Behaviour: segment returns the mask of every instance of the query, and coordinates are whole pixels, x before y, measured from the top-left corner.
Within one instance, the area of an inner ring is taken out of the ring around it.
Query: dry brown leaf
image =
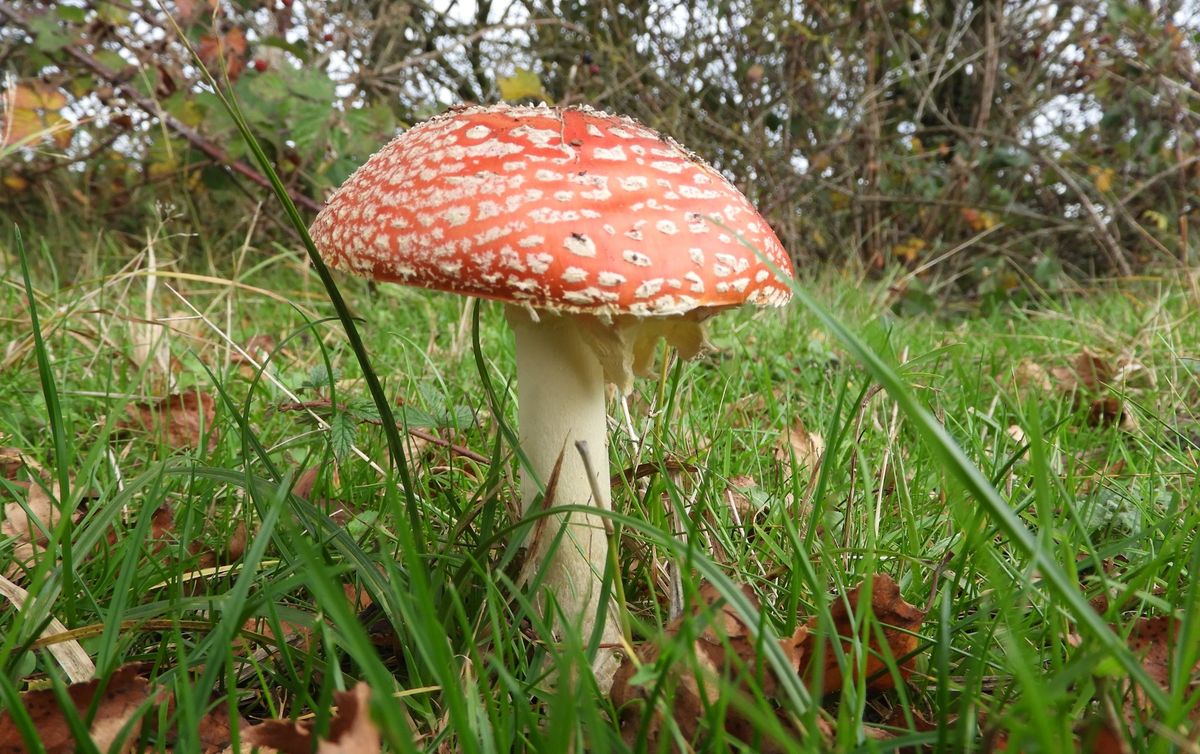
[[[21,469],[23,465],[23,454],[19,449],[5,446],[0,446],[0,477],[10,480],[16,479],[18,473]]]
[[[1171,616],[1140,618],[1134,624],[1128,638],[1129,647],[1140,659],[1143,668],[1151,679],[1169,693],[1174,691],[1170,686],[1173,654],[1178,650],[1181,621]],[[1131,718],[1136,717],[1139,710],[1144,713],[1153,712],[1153,704],[1137,686],[1128,697],[1126,712]],[[1190,697],[1200,686],[1200,660],[1192,668],[1185,697]],[[1200,722],[1200,708],[1192,710],[1191,719]]]
[[[149,681],[143,676],[147,666],[140,664],[130,664],[117,669],[106,681],[89,731],[96,747],[103,752],[110,751],[126,724],[130,725],[123,747],[116,751],[131,752],[141,729],[141,718],[129,724],[139,706],[148,698],[150,691]],[[25,692],[21,697],[22,703],[37,729],[40,741],[48,753],[75,751],[74,739],[52,689]],[[6,711],[0,711],[0,752],[27,752],[17,726]],[[79,716],[86,715],[101,684],[100,679],[74,684],[66,688]]]
[[[224,35],[219,36],[208,34],[201,36],[197,49],[197,53],[203,63],[215,77],[219,78],[223,75],[222,60],[223,53],[224,70],[231,81],[236,79],[245,68],[245,56],[247,49],[247,42],[244,32],[239,28],[234,27]]]
[[[1011,382],[1014,388],[1021,394],[1033,392],[1049,392],[1052,388],[1051,376],[1042,365],[1027,357],[1017,364],[1011,376]]]
[[[778,679],[759,658],[758,648],[749,628],[734,609],[722,601],[715,588],[706,583],[699,592],[701,606],[708,607],[720,603],[712,622],[707,625],[695,643],[696,673],[688,663],[676,663],[670,670],[676,685],[670,698],[672,719],[686,741],[696,741],[707,707],[716,700],[720,688],[718,678],[744,677],[743,688],[752,676],[766,695],[773,696],[778,690]],[[661,708],[656,708],[647,727],[642,726],[644,708],[653,689],[630,683],[640,665],[657,661],[662,649],[652,642],[638,647],[639,662],[627,658],[615,675],[611,696],[620,713],[621,733],[626,742],[650,750],[657,750],[660,737],[672,735],[664,729]],[[731,707],[725,712],[725,730],[730,736],[754,745],[757,751],[770,753],[785,750],[778,742],[762,739],[755,725]],[[796,635],[781,640],[781,645],[794,670],[799,668],[808,629],[802,626]],[[686,619],[681,617],[665,628],[668,635],[677,634]],[[758,601],[750,587],[743,585],[742,590],[757,610]],[[781,724],[798,735],[787,718],[780,715]],[[699,605],[692,615],[701,613]]]
[[[318,740],[314,749],[311,724],[303,722],[279,721],[270,721],[248,728],[243,735],[244,741],[253,745],[269,747],[285,754],[310,754],[315,750],[319,754],[372,754],[381,751],[381,740],[379,732],[370,719],[369,712],[370,691],[366,684],[360,683],[352,690],[335,694],[337,712],[330,724],[328,738]]]
[[[1098,393],[1111,382],[1114,369],[1108,361],[1085,348],[1072,359],[1072,366],[1060,366],[1052,368],[1051,372],[1057,389],[1064,394],[1074,394],[1077,390],[1092,394]]]
[[[1075,732],[1079,743],[1078,751],[1082,754],[1132,754],[1131,749],[1119,730],[1115,728],[1113,722],[1103,717],[1092,717],[1077,727]]]
[[[1133,415],[1124,409],[1124,403],[1114,395],[1106,397],[1100,397],[1092,402],[1087,408],[1087,423],[1093,426],[1119,426],[1124,430],[1134,430]]]
[[[292,494],[305,499],[309,498],[321,467],[319,466],[313,466],[303,472],[297,477],[292,489]]]
[[[797,468],[807,468],[810,475],[816,473],[825,450],[825,442],[820,434],[808,431],[803,422],[797,419],[784,433],[776,445],[775,457],[780,463],[787,464],[794,460]]]
[[[1006,433],[1015,445],[1022,448],[1028,441],[1027,435],[1019,425],[1013,424],[1007,428]],[[1028,450],[1026,450],[1021,458],[1028,458]]]
[[[23,506],[20,502],[7,503],[4,507],[4,520],[0,524],[0,537],[13,543],[10,562],[4,571],[4,575],[15,579],[23,570],[32,565],[33,556],[49,542],[47,534],[58,524],[59,512],[49,493],[38,483],[29,484],[29,495]],[[57,485],[53,485],[55,492],[57,495]]]
[[[897,583],[887,574],[876,574],[872,582],[870,611],[876,625],[882,627],[887,647],[880,647],[875,629],[865,638],[870,653],[866,661],[865,675],[868,690],[882,691],[894,688],[895,682],[882,657],[889,656],[898,664],[901,676],[906,679],[912,670],[914,658],[901,659],[915,651],[918,641],[915,635],[923,622],[924,612],[902,599]],[[850,657],[849,665],[857,671],[860,663],[853,657],[854,645],[849,638],[856,632],[852,617],[859,612],[859,602],[863,587],[861,585],[851,591],[845,600],[835,599],[831,605],[831,617],[841,639],[843,652]],[[834,693],[842,688],[843,677],[834,652],[825,649],[822,693]],[[811,675],[815,653],[810,646],[802,672],[807,676]],[[811,638],[819,639],[819,621],[814,617],[808,623]]]
[[[245,551],[249,536],[245,522],[239,521],[223,543],[207,544],[200,541],[193,541],[189,547],[189,553],[199,556],[196,566],[200,568],[208,568],[235,563],[241,558]]]
[[[210,443],[215,443],[218,435],[215,425],[215,402],[211,395],[195,390],[168,396],[158,400],[126,405],[129,418],[117,423],[118,430],[147,432],[159,436],[166,445],[175,450],[200,446],[207,434]]]
[[[234,351],[230,358],[231,363],[238,365],[241,376],[246,379],[253,379],[258,375],[260,367],[265,364],[274,352],[277,346],[277,341],[272,335],[260,334],[252,337],[244,344],[241,351]],[[244,356],[243,352],[250,357]]]
[[[230,746],[232,739],[232,725],[228,705],[223,703],[218,705],[201,718],[197,727],[197,731],[202,754],[217,754],[224,751]],[[247,729],[248,725],[244,719],[239,716],[239,730]]]
[[[758,487],[757,481],[753,477],[746,475],[738,475],[730,478],[727,483],[725,493],[725,498],[731,509],[736,515],[739,521],[745,524],[759,512],[760,506],[753,501],[748,493]]]

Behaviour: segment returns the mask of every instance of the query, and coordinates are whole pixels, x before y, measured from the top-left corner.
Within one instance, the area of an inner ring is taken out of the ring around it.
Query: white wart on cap
[[[790,277],[791,261],[772,230],[743,195],[715,170],[673,141],[636,122],[583,107],[561,108],[496,106],[460,108],[409,129],[373,156],[333,195],[310,229],[314,242],[331,265],[378,279],[506,301],[555,312],[637,316],[674,315],[751,303],[774,307],[788,302],[790,291],[762,257]]]

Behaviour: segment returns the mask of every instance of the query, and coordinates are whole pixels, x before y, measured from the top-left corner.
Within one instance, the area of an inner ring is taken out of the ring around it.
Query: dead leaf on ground
[[[215,402],[211,395],[194,390],[168,396],[159,400],[127,404],[126,409],[129,418],[116,423],[119,430],[144,432],[160,437],[167,446],[176,450],[200,447],[207,435],[210,443],[215,443],[218,435],[215,425]]]
[[[259,368],[266,364],[268,360],[276,350],[277,342],[273,336],[265,334],[259,334],[248,339],[242,347],[241,351],[233,351],[229,361],[233,364],[238,365],[241,376],[246,379],[253,379],[259,374]],[[244,356],[243,352],[250,357]]]
[[[1013,370],[1011,377],[1011,383],[1018,393],[1024,395],[1032,392],[1045,393],[1053,389],[1050,374],[1042,365],[1031,359],[1027,358],[1020,361]]]
[[[809,475],[815,475],[825,451],[825,442],[821,435],[807,430],[803,422],[798,419],[783,433],[776,445],[775,452],[775,459],[782,464],[789,464],[794,460],[796,468],[807,468]]]
[[[243,740],[252,745],[272,748],[284,754],[310,754],[315,751],[319,754],[370,754],[381,751],[381,738],[378,730],[370,719],[369,708],[370,691],[366,684],[360,682],[353,690],[334,694],[338,712],[331,721],[327,738],[314,741],[311,722],[270,721],[251,727],[244,732]]]
[[[685,740],[695,741],[708,707],[717,697],[720,678],[743,677],[743,687],[753,677],[766,697],[777,695],[779,680],[762,659],[756,639],[738,613],[722,601],[714,587],[706,584],[699,592],[702,606],[719,605],[716,614],[695,642],[697,672],[686,663],[674,662],[669,671],[676,686],[670,698],[672,719]],[[877,574],[872,581],[870,609],[872,628],[864,643],[868,649],[864,678],[868,691],[880,692],[894,688],[896,682],[883,658],[888,657],[898,665],[902,679],[912,673],[917,637],[925,613],[902,599],[896,582],[888,575]],[[626,741],[643,743],[653,751],[660,736],[672,735],[664,729],[662,708],[656,709],[644,727],[644,706],[655,692],[653,684],[646,686],[633,682],[640,666],[659,661],[661,646],[648,642],[637,647],[638,661],[628,658],[615,675],[611,696],[620,713],[621,732]],[[803,677],[813,676],[821,621],[812,618],[792,635],[779,641],[792,669]],[[856,632],[852,617],[860,612],[861,585],[831,604],[831,617],[851,668],[861,666],[850,637]],[[775,742],[756,740],[757,728],[732,706],[726,711],[725,730],[729,735],[755,745],[757,751],[771,752],[781,750]],[[844,679],[833,652],[827,648],[823,657],[822,695],[840,691]],[[665,627],[666,636],[677,635],[686,620],[695,620],[686,616]],[[741,588],[756,610],[759,603],[748,585]],[[788,717],[779,716],[785,729],[796,733]],[[886,647],[876,638],[881,630]]]
[[[1051,371],[1058,389],[1065,394],[1080,390],[1093,394],[1100,392],[1106,385],[1111,383],[1114,369],[1106,359],[1085,348],[1072,359],[1072,365],[1054,367]]]
[[[720,678],[743,678],[740,690],[747,691],[751,677],[766,696],[774,696],[778,690],[778,679],[760,658],[757,641],[737,611],[723,601],[715,587],[706,583],[699,591],[699,603],[689,616],[680,617],[665,628],[666,636],[676,636],[685,624],[715,606],[715,613],[694,644],[695,667],[689,662],[673,662],[669,672],[676,685],[669,699],[671,716],[684,740],[696,742],[708,708],[720,695]],[[626,742],[657,751],[661,737],[674,738],[669,728],[665,728],[661,706],[655,709],[648,724],[643,727],[645,705],[657,694],[654,685],[635,683],[638,667],[657,662],[661,655],[661,646],[651,641],[638,646],[638,662],[628,657],[618,670],[610,694],[619,711],[621,733]],[[730,736],[754,745],[756,751],[769,753],[785,750],[781,743],[762,739],[757,727],[731,706],[725,713],[725,730]],[[797,634],[779,641],[792,670],[798,672],[808,629],[801,627]],[[759,603],[751,588],[745,584],[740,588],[757,611]],[[779,715],[784,729],[800,735],[785,715]]]
[[[757,481],[752,477],[745,474],[728,478],[724,497],[731,510],[742,525],[746,526],[762,508],[761,504],[753,500],[751,495],[758,486]]]
[[[46,489],[40,483],[33,483],[28,486],[29,494],[24,504],[13,501],[4,505],[4,519],[0,524],[0,538],[12,542],[11,560],[3,572],[6,577],[15,578],[32,563],[36,553],[44,549],[49,540],[48,534],[59,522],[59,510]],[[57,484],[53,488],[57,496]]]
[[[1130,431],[1136,428],[1134,415],[1126,410],[1121,399],[1115,396],[1108,396],[1094,400],[1090,403],[1087,422],[1090,426],[1097,427],[1117,426],[1123,430]]]
[[[5,446],[0,446],[0,476],[8,480],[14,480],[24,464],[24,454],[17,448]]]
[[[202,754],[218,754],[230,747],[232,739],[232,727],[228,704],[220,703],[200,719],[197,728],[197,732]],[[239,716],[238,730],[245,730],[248,726],[247,722]]]
[[[1175,692],[1171,687],[1172,661],[1176,652],[1180,651],[1179,641],[1182,622],[1171,615],[1138,619],[1133,625],[1128,638],[1129,648],[1140,658],[1142,666],[1150,678],[1169,694]],[[1155,709],[1140,687],[1134,687],[1127,698],[1126,713],[1132,719],[1138,717],[1138,713],[1151,713]],[[1200,687],[1200,660],[1192,668],[1184,698],[1190,698]],[[1195,722],[1200,722],[1200,706],[1192,710],[1190,717]]]
[[[249,536],[248,530],[245,522],[239,521],[223,543],[213,544],[194,540],[188,548],[191,554],[199,556],[196,566],[202,569],[231,564],[239,561],[245,551]]]
[[[67,686],[67,692],[78,714],[84,717],[95,701],[97,705],[90,732],[94,744],[102,752],[109,751],[128,723],[129,729],[124,738],[126,745],[118,751],[130,751],[140,732],[141,719],[130,722],[141,704],[150,696],[150,684],[144,674],[148,666],[141,664],[130,664],[117,669],[103,684],[102,697],[96,702],[95,697],[103,682],[96,680]],[[75,750],[74,738],[52,689],[25,692],[21,697],[22,704],[34,723],[41,743],[48,752],[69,752]],[[0,711],[0,752],[23,752],[27,750],[18,728],[7,711]]]
[[[1088,406],[1087,424],[1094,427],[1118,426],[1128,432],[1136,428],[1133,414],[1125,409],[1123,400],[1117,395],[1105,394],[1116,381],[1118,372],[1108,360],[1085,348],[1072,361],[1071,366],[1056,366],[1051,371],[1056,389],[1064,395],[1073,398],[1077,407]],[[1145,370],[1139,363],[1135,369]]]
[[[885,691],[895,687],[895,680],[883,658],[889,657],[898,664],[901,677],[906,679],[911,674],[915,658],[910,656],[918,645],[917,633],[923,621],[924,612],[902,599],[898,586],[890,575],[876,574],[872,582],[870,612],[873,624],[881,628],[887,647],[879,646],[876,630],[871,630],[865,641],[869,652],[866,662],[865,675],[868,690]],[[863,588],[862,584],[847,594],[846,599],[836,599],[831,604],[830,613],[849,665],[857,671],[860,663],[854,656],[854,644],[850,639],[856,632],[854,617],[860,611],[859,604]],[[844,679],[834,651],[827,647],[823,657],[822,692],[826,694],[833,693],[841,689]],[[810,644],[802,671],[806,677],[812,675],[815,650],[811,645],[811,640],[819,639],[820,622],[814,617],[808,623]]]
[[[1083,722],[1076,728],[1075,733],[1078,739],[1079,751],[1088,754],[1132,754],[1131,748],[1119,730],[1114,726],[1114,722],[1104,717],[1094,716]]]

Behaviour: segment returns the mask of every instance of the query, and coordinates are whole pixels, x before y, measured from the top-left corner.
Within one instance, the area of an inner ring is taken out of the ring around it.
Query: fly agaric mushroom
[[[792,275],[791,261],[775,235],[748,200],[714,169],[675,142],[634,121],[583,107],[557,108],[496,106],[459,108],[411,128],[373,156],[341,186],[312,224],[311,236],[329,265],[372,278],[503,301],[516,339],[520,442],[532,469],[522,472],[522,508],[527,512],[539,489],[529,472],[545,481],[561,457],[553,504],[607,506],[610,492],[606,435],[605,382],[628,392],[635,374],[648,370],[661,337],[688,359],[706,346],[703,321],[719,310],[748,303],[776,307],[790,300],[789,286],[775,274]],[[545,581],[565,619],[587,640],[602,613],[599,595],[608,542],[600,516],[575,514],[552,517],[528,554],[545,568]],[[614,668],[610,651],[596,661],[597,680],[606,687]],[[608,615],[602,640],[608,645],[619,638],[615,620]],[[590,451],[593,479],[575,448],[581,440]]]

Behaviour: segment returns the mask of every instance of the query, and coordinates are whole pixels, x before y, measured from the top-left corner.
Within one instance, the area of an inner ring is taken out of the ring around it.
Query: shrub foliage
[[[955,274],[975,291],[1016,285],[1021,277],[1054,271],[1131,273],[1152,264],[1195,261],[1197,196],[1200,185],[1200,18],[1182,2],[1035,2],[1031,0],[886,0],[879,2],[712,0],[629,3],[562,0],[429,4],[399,1],[200,0],[48,3],[0,0],[0,61],[8,75],[0,146],[1,212],[29,223],[68,215],[78,229],[104,227],[138,233],[166,210],[209,232],[225,232],[265,197],[235,129],[196,64],[197,57],[231,90],[294,194],[308,211],[396,130],[457,103],[538,100],[561,104],[582,103],[631,114],[682,141],[724,170],[756,201],[800,262],[856,260],[879,269],[893,264]],[[261,222],[256,233],[282,233],[282,226]]]

